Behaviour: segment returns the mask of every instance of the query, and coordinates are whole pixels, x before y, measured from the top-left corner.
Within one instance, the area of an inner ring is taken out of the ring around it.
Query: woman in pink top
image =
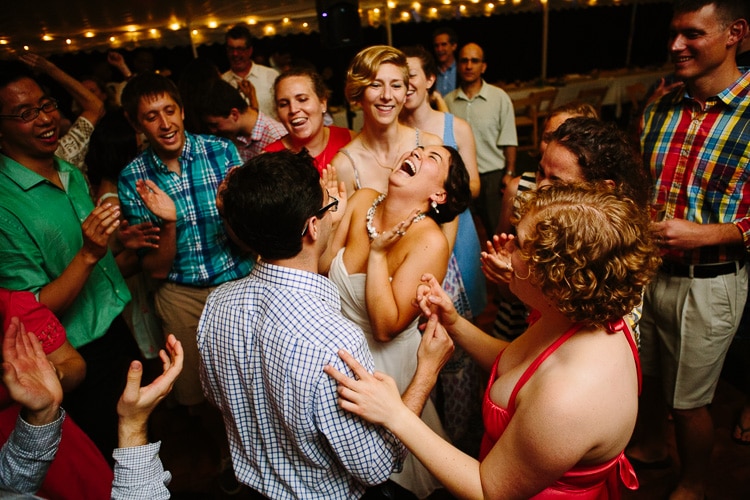
[[[631,330],[622,319],[641,299],[641,289],[654,276],[660,261],[657,248],[648,230],[648,215],[633,202],[605,184],[591,186],[558,185],[532,194],[520,209],[516,237],[501,235],[510,289],[539,314],[524,334],[510,344],[486,334],[459,316],[433,276],[425,275],[416,295],[425,316],[436,314],[451,337],[491,374],[482,409],[486,432],[479,461],[463,453],[436,436],[402,406],[391,380],[383,374],[369,375],[344,352],[340,356],[349,363],[359,380],[350,379],[327,367],[325,371],[339,382],[340,406],[392,431],[457,498],[568,498],[591,499],[620,498],[620,483],[634,490],[638,482],[623,452],[635,426],[640,378],[637,353]]]
[[[324,126],[323,117],[327,110],[328,91],[320,75],[314,71],[303,68],[294,68],[278,76],[274,84],[276,109],[279,120],[288,131],[287,135],[266,147],[264,151],[271,152],[287,149],[296,152],[307,149],[319,172],[328,166],[338,151],[352,140],[354,133],[346,128],[334,126]]]

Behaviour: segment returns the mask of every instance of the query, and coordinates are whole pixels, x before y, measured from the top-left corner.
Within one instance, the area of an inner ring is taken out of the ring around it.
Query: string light
[[[488,16],[512,9],[537,9],[548,4],[549,0],[446,0],[387,0],[387,9],[377,7],[360,9],[360,15],[364,26],[379,27],[385,22],[387,17],[394,23],[417,21],[421,18],[433,20],[470,16]],[[39,36],[44,42],[48,42],[44,49],[39,48],[40,52],[48,52],[58,50],[65,46],[74,47],[79,50],[97,48],[107,39],[111,46],[127,43],[153,43],[162,37],[162,30],[178,31],[186,27],[186,22],[172,15],[167,24],[161,28],[140,26],[133,24],[125,26],[108,34],[99,32],[101,38],[97,39],[97,33],[91,29],[80,32],[73,37],[64,33],[43,33]],[[272,36],[297,32],[307,32],[311,29],[316,29],[316,23],[308,13],[300,19],[287,16],[272,19],[254,16],[249,16],[243,19],[258,36]],[[223,24],[217,17],[212,16],[202,21],[190,21],[197,29],[190,28],[189,35],[199,37],[202,43],[211,43],[223,39],[223,34],[211,34],[206,30],[228,29],[228,24]],[[564,0],[563,4],[588,6],[607,5],[622,5],[636,0]],[[0,54],[22,40],[15,41],[12,37],[6,36],[0,39]],[[163,42],[167,44],[179,44],[181,39],[174,37]],[[24,50],[31,50],[28,45],[24,45]]]

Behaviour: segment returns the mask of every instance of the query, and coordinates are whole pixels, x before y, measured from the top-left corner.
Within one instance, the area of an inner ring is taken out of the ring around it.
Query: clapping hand
[[[23,406],[23,417],[29,424],[38,426],[47,424],[57,419],[59,415],[59,408],[63,398],[63,391],[55,368],[47,358],[38,339],[34,333],[26,331],[23,325],[17,317],[13,317],[3,339],[2,347],[3,361],[3,380],[12,398]]]
[[[167,339],[166,349],[159,352],[163,367],[163,373],[147,386],[140,387],[143,369],[142,364],[138,361],[132,361],[128,371],[126,386],[117,405],[117,411],[120,420],[119,427],[119,447],[139,446],[147,443],[146,427],[149,416],[157,405],[171,390],[176,379],[182,371],[184,356],[182,345],[171,333]]]
[[[487,251],[481,253],[480,259],[482,266],[482,270],[487,279],[495,283],[508,283],[511,278],[512,268],[510,254],[506,248],[507,243],[513,240],[515,237],[502,232],[500,235],[494,235],[491,241],[486,242]]]
[[[160,218],[165,222],[176,222],[176,207],[173,200],[151,180],[145,180],[141,179],[136,182],[136,189],[147,208],[155,215]]]

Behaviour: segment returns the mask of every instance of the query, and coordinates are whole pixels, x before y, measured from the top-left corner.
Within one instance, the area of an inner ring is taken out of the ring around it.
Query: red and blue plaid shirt
[[[683,90],[672,92],[646,107],[641,124],[641,143],[645,165],[650,167],[657,191],[661,186],[668,189],[666,216],[695,222],[700,224],[733,223],[743,235],[744,246],[705,246],[689,251],[670,251],[665,258],[689,264],[711,263],[742,259],[750,245],[750,147],[750,72],[745,72],[737,81],[717,95],[707,99],[704,109]]]

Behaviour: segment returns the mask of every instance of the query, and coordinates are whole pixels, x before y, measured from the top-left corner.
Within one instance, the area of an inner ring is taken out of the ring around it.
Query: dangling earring
[[[434,199],[431,203],[431,206],[433,210],[434,210],[436,214],[439,214],[439,211],[437,202]]]

